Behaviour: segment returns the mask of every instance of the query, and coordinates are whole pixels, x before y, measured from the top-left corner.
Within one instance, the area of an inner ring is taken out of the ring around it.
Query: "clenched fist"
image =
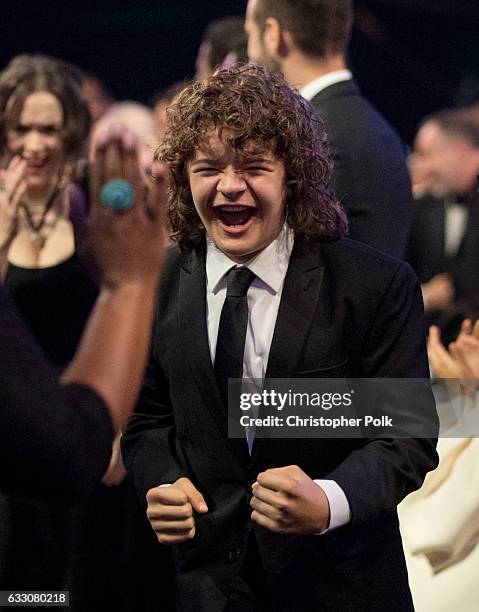
[[[149,490],[146,497],[148,502],[147,515],[151,525],[161,544],[179,544],[194,538],[196,531],[195,525],[194,512],[205,514],[208,508],[202,495],[188,478],[182,477],[172,484],[155,487]]]
[[[297,465],[283,467],[266,470],[258,475],[257,480],[252,487],[253,496],[250,505],[253,510],[251,517],[257,524],[275,533],[292,534],[315,534],[320,533],[328,527],[330,514],[328,499],[322,488],[317,484],[302,470]]]

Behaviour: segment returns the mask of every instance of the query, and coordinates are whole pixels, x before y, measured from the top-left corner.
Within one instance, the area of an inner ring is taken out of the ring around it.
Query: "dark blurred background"
[[[95,3],[86,1],[13,2],[3,0],[0,27],[0,62],[2,69],[14,55],[23,52],[42,52],[73,62],[82,68],[99,74],[106,82],[116,97],[147,102],[155,92],[171,83],[194,74],[194,61],[204,28],[209,21],[228,15],[244,15],[246,0],[199,1],[169,0],[104,1]],[[462,105],[479,101],[479,0],[356,0],[356,25],[351,47],[351,64],[363,91],[399,130],[405,140],[411,142],[418,120],[426,114],[439,108]]]

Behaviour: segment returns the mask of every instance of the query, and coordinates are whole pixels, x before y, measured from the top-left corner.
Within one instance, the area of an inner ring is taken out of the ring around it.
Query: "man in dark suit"
[[[227,378],[328,377],[428,377],[420,288],[409,266],[360,244],[343,238],[346,227],[344,213],[328,191],[329,167],[323,146],[323,133],[308,102],[289,87],[280,75],[250,66],[220,72],[186,89],[177,100],[159,156],[171,169],[170,220],[178,247],[172,250],[165,265],[150,360],[137,411],[123,437],[124,459],[139,499],[160,542],[174,547],[178,610],[214,612],[218,610],[412,610],[395,506],[407,493],[420,486],[426,472],[436,465],[434,442],[429,439],[375,439],[295,440],[273,439],[228,439],[227,414]],[[430,405],[420,406],[412,400],[419,419],[430,417]]]
[[[422,193],[417,202],[416,211],[408,242],[407,259],[415,271],[422,284],[423,296],[426,310],[432,313],[432,317],[458,301],[479,299],[479,198],[477,193],[479,168],[479,123],[476,112],[471,109],[444,110],[424,118],[418,130],[411,159],[412,175],[418,177],[418,185]]]
[[[302,95],[312,102],[325,126],[334,163],[332,188],[346,210],[350,225],[350,237],[365,243],[393,256],[403,258],[413,211],[413,203],[410,181],[405,161],[405,149],[394,130],[360,93],[346,64],[345,54],[352,26],[353,14],[352,0],[249,0],[245,25],[249,37],[248,52],[250,60],[282,72],[290,85],[300,89]]]

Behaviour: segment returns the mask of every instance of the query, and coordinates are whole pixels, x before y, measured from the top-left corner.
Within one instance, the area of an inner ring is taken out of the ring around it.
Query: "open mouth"
[[[235,205],[226,205],[222,206],[217,206],[212,209],[215,215],[224,225],[232,227],[240,227],[247,224],[256,212],[255,208],[251,206]]]
[[[34,173],[38,173],[42,171],[48,164],[48,159],[47,159],[40,161],[34,161],[26,159],[25,161],[27,162],[26,167],[27,172]]]

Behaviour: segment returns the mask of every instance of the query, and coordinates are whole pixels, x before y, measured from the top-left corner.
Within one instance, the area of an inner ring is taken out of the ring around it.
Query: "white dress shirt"
[[[310,101],[321,91],[331,85],[345,81],[352,80],[353,76],[351,72],[347,69],[343,69],[330,72],[319,77],[304,86],[300,91],[301,95],[306,99]]]
[[[243,378],[264,379],[266,372],[271,344],[281,298],[285,278],[294,241],[294,232],[285,225],[275,240],[258,254],[244,264],[250,270],[256,275],[247,293],[248,311],[248,321],[243,362]],[[227,284],[225,275],[232,267],[238,264],[226,256],[208,237],[206,260],[207,290],[207,327],[211,358],[214,365],[218,331],[221,312],[226,296]],[[328,499],[330,514],[329,527],[323,533],[346,524],[350,521],[350,507],[344,491],[334,480],[314,480],[324,491]]]
[[[452,258],[456,256],[463,240],[469,216],[469,212],[467,207],[454,201],[447,201],[445,209],[445,253],[447,257]]]

